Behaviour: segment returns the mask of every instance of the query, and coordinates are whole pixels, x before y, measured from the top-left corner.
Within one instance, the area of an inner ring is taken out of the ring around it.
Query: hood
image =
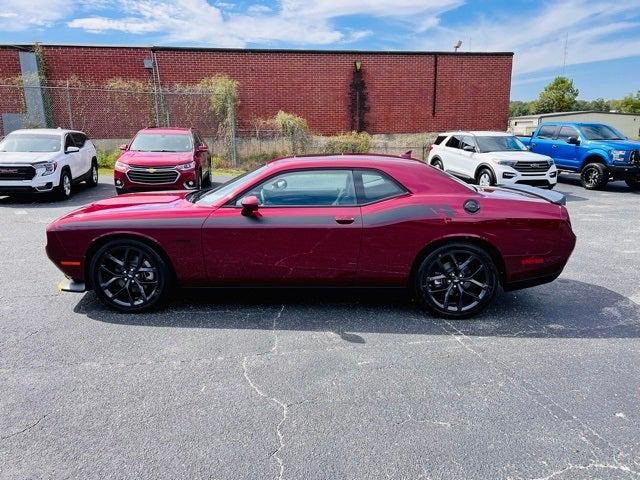
[[[53,160],[57,156],[59,152],[0,152],[0,164],[30,164],[38,162]]]
[[[640,149],[640,142],[631,140],[611,140],[607,141],[601,140],[593,140],[589,142],[589,146],[594,147],[601,148],[605,150],[633,150]]]
[[[499,152],[487,152],[482,154],[482,155],[492,159],[499,160],[532,161],[549,161],[550,157],[528,151],[503,151]]]
[[[120,156],[118,160],[129,165],[147,167],[172,166],[187,163],[193,160],[193,152],[150,152],[126,151]]]

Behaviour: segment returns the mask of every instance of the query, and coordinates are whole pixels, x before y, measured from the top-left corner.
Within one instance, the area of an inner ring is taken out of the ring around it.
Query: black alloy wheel
[[[456,243],[443,246],[430,253],[422,262],[415,278],[415,287],[418,298],[424,307],[434,314],[447,318],[468,318],[480,312],[488,306],[496,292],[498,285],[498,275],[496,267],[490,256],[483,250],[473,245],[461,243]]]
[[[169,270],[167,264],[156,251],[144,243],[134,240],[124,239],[109,242],[99,249],[92,258],[90,269],[92,284],[98,298],[108,307],[124,312],[137,312],[149,309],[159,303],[165,295],[169,285]]]
[[[607,184],[609,179],[609,173],[604,165],[597,163],[590,163],[583,168],[580,175],[581,182],[584,188],[590,190],[596,190],[604,188]]]

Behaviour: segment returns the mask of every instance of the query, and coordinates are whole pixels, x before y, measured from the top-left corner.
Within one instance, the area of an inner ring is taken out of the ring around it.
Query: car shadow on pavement
[[[73,311],[94,320],[121,325],[187,328],[243,329],[272,329],[274,317],[282,307],[283,313],[278,320],[278,328],[284,330],[330,331],[339,332],[345,341],[364,343],[358,333],[425,334],[438,335],[454,331],[470,336],[526,337],[543,338],[634,338],[640,336],[640,306],[624,296],[603,287],[567,279],[561,279],[552,283],[531,289],[513,292],[500,292],[491,307],[482,315],[470,320],[445,321],[422,312],[411,300],[405,290],[351,290],[249,289],[214,289],[180,290],[164,308],[144,314],[123,314],[111,311],[98,302],[93,292],[85,294]]]
[[[102,199],[111,197],[116,195],[115,188],[112,183],[100,183],[94,187],[90,187],[83,183],[73,185],[71,198],[67,200],[58,200],[53,193],[27,194],[13,195],[4,197],[0,196],[0,207],[18,208],[33,207],[37,208],[41,206],[46,207],[56,206],[57,207],[77,207]]]
[[[608,183],[606,187],[600,192],[615,192],[633,194],[640,194],[640,190],[633,190],[627,186],[624,181],[614,181]],[[556,189],[568,196],[567,192],[563,192],[558,188],[562,184],[572,185],[578,187],[583,188],[581,184],[579,175],[571,173],[562,173],[558,178],[558,183]],[[586,198],[578,197],[581,199],[586,200]],[[569,197],[567,201],[570,201]]]

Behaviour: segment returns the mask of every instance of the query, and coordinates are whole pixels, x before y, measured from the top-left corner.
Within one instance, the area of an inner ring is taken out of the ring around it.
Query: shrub
[[[274,118],[274,123],[282,135],[288,139],[290,146],[292,155],[304,154],[306,151],[310,141],[309,128],[307,122],[304,118],[283,111],[279,111]]]
[[[120,150],[116,149],[108,151],[101,150],[97,150],[97,155],[98,167],[101,168],[113,169],[116,161],[121,154]]]
[[[210,108],[215,118],[218,122],[220,133],[226,138],[227,144],[228,156],[233,166],[237,166],[237,155],[236,138],[238,107],[239,103],[238,82],[224,75],[217,76],[203,79],[199,84],[200,89],[209,93],[209,98]]]
[[[369,151],[372,140],[372,136],[365,132],[349,132],[330,137],[329,137],[324,146],[324,152],[327,153],[339,154],[354,153],[366,153]]]

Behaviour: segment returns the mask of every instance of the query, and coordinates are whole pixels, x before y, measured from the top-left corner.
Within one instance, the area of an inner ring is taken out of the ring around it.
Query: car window
[[[524,144],[514,136],[508,136],[477,136],[476,139],[479,151],[483,153],[499,151],[525,151],[527,150]]]
[[[556,137],[560,140],[566,140],[571,137],[579,137],[577,130],[575,128],[567,126],[562,126],[559,131]]]
[[[586,138],[590,140],[622,140],[626,138],[623,134],[611,127],[606,125],[601,125],[595,124],[593,125],[583,125],[581,129]]]
[[[465,146],[469,146],[475,148],[475,143],[473,137],[469,136],[463,136],[461,139],[460,144],[460,148],[464,150]]]
[[[461,137],[459,136],[452,136],[448,141],[446,145],[448,147],[459,149],[461,148]]]
[[[71,134],[67,134],[65,137],[65,147],[64,145],[65,150],[69,147],[76,146],[76,145],[73,138]]]
[[[261,175],[268,166],[269,165],[264,165],[234,178],[223,184],[211,189],[205,189],[194,192],[187,197],[187,200],[200,205],[211,205],[216,202],[231,194],[238,189],[242,187],[242,185],[250,182],[257,177]]]
[[[552,125],[546,125],[548,126],[543,126],[540,128],[537,136],[540,138],[553,138],[556,128],[556,126]]]
[[[80,133],[71,133],[70,135],[73,139],[75,146],[79,147],[80,148],[84,147],[85,141],[86,143],[86,137],[84,134]]]
[[[444,140],[447,136],[448,135],[438,135],[434,142],[432,143],[435,145],[440,145]]]
[[[352,170],[335,170],[308,170],[287,172],[272,177],[253,188],[236,201],[236,205],[240,205],[243,197],[255,195],[262,206],[325,206],[356,205],[356,198]]]
[[[133,151],[156,152],[189,152],[192,148],[192,138],[190,134],[159,133],[143,132],[138,134],[130,145],[129,150]]]
[[[0,143],[0,152],[56,152],[60,150],[61,143],[61,139],[60,135],[22,134],[11,133],[4,138]]]
[[[362,183],[362,198],[359,199],[361,203],[369,203],[387,198],[391,198],[406,193],[406,190],[388,176],[376,171],[362,170],[357,171]]]

